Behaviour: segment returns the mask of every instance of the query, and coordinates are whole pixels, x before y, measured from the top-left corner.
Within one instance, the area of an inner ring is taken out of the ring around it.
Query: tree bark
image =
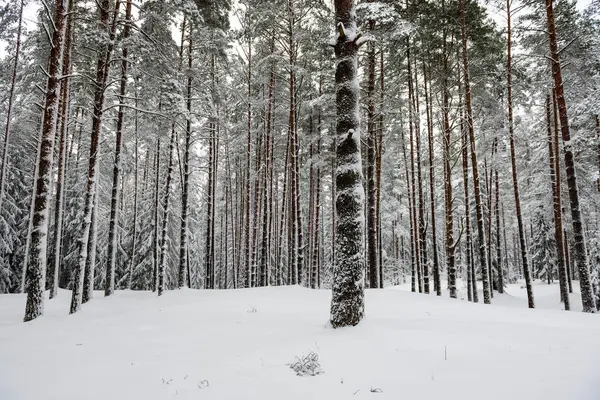
[[[423,292],[423,284],[420,254],[420,235],[418,213],[416,198],[417,194],[416,192],[417,188],[415,172],[415,165],[414,132],[415,122],[418,117],[414,115],[414,94],[411,62],[410,49],[410,38],[407,36],[407,48],[406,52],[407,58],[408,83],[409,95],[408,108],[409,106],[409,139],[410,161],[410,185],[412,189],[410,192],[410,199],[412,210],[412,236],[411,240],[413,241],[411,258],[416,272],[417,285],[419,294]]]
[[[94,195],[91,218],[91,222],[89,236],[90,238],[87,245],[87,255],[85,263],[82,303],[86,303],[93,298],[94,284],[95,275],[96,257],[97,229],[97,223],[98,213],[97,211],[99,199],[98,180],[94,184]]]
[[[334,266],[330,322],[334,328],[357,325],[364,315],[364,189],[362,185],[362,163],[360,149],[359,93],[357,56],[359,35],[357,33],[354,4],[353,0],[335,0],[335,21],[338,34],[334,49],[337,61],[335,77],[336,84],[337,136],[336,161],[336,210],[337,216],[336,239],[336,262]]]
[[[570,301],[568,293],[567,278],[567,272],[565,266],[563,240],[562,234],[563,230],[562,223],[562,208],[560,194],[560,182],[556,180],[558,179],[556,166],[558,159],[558,153],[554,152],[559,148],[554,142],[554,136],[552,131],[551,102],[551,97],[547,94],[546,103],[547,137],[548,141],[550,172],[551,183],[553,198],[553,210],[556,246],[557,250],[557,266],[559,281],[561,301],[562,301],[566,310],[570,310]]]
[[[485,304],[491,304],[490,281],[486,262],[486,251],[485,236],[483,224],[483,210],[481,198],[479,175],[475,143],[475,137],[472,113],[471,98],[471,89],[469,73],[468,49],[467,44],[465,0],[460,0],[460,16],[462,47],[463,69],[463,82],[465,89],[465,107],[467,128],[469,135],[470,148],[475,200],[476,204],[476,209],[478,240],[478,251],[482,274],[483,292]]]
[[[597,113],[596,116],[596,135],[598,138],[598,179],[596,182],[598,185],[598,190],[600,193],[600,117]]]
[[[70,78],[63,78],[60,89],[61,103],[59,116],[61,117],[59,130],[60,134],[57,167],[57,179],[54,211],[55,231],[53,243],[51,247],[52,251],[48,264],[49,266],[47,282],[50,290],[49,297],[51,299],[57,296],[58,291],[63,229],[64,193],[66,140],[68,132],[68,121],[70,114]],[[71,74],[72,68],[71,62],[72,28],[72,13],[69,13],[67,17],[64,40],[64,47],[62,57],[62,75],[66,77]],[[72,10],[73,0],[69,0],[68,8]],[[0,185],[0,210],[1,208],[1,202],[2,190]]]
[[[71,314],[79,311],[82,303],[85,265],[88,254],[88,243],[90,239],[90,228],[92,221],[93,202],[96,190],[96,183],[98,172],[98,153],[104,108],[105,90],[109,67],[114,41],[118,9],[120,4],[119,0],[115,2],[113,23],[109,27],[110,0],[103,0],[98,4],[99,12],[99,35],[106,31],[109,35],[108,40],[100,45],[96,70],[94,101],[88,170],[88,175],[84,205],[83,225],[80,241],[80,250],[77,264],[76,277],[74,281],[70,311]]]
[[[461,137],[463,182],[464,192],[464,199],[466,226],[465,228],[466,232],[466,256],[467,272],[468,300],[471,301],[478,302],[477,279],[474,269],[474,264],[472,258],[472,245],[471,222],[471,216],[469,190],[468,159],[468,145],[467,130],[464,123],[464,116],[461,109],[461,125],[460,123]]]
[[[437,245],[436,209],[435,200],[435,170],[434,165],[433,132],[433,124],[431,98],[428,88],[428,72],[425,66],[425,62],[423,62],[423,70],[425,95],[426,113],[428,137],[428,150],[429,172],[430,207],[431,211],[432,244],[433,254],[433,270],[434,290],[437,296],[441,296],[441,279],[439,267],[439,259]]]
[[[554,82],[558,112],[564,144],[564,154],[571,212],[574,242],[573,257],[578,268],[583,308],[583,312],[596,313],[596,308],[583,233],[583,227],[575,167],[575,163],[571,139],[567,109],[557,42],[557,37],[552,0],[546,0],[546,9],[550,51],[550,56],[552,60],[552,71]]]
[[[55,6],[55,13],[54,24],[56,28],[52,37],[52,43],[48,63],[48,75],[42,121],[42,126],[36,172],[36,178],[31,227],[31,232],[27,268],[27,297],[24,321],[30,321],[42,315],[44,311],[44,292],[46,281],[48,221],[50,194],[50,186],[56,130],[57,113],[60,82],[59,82],[61,58],[68,8],[65,0],[57,0]]]
[[[105,296],[109,296],[114,293],[118,235],[117,233],[119,221],[119,203],[120,191],[119,182],[121,178],[121,157],[123,126],[125,114],[125,98],[127,86],[128,74],[128,48],[126,42],[130,34],[130,25],[132,4],[132,0],[127,0],[126,5],[126,10],[125,23],[122,34],[122,39],[125,43],[122,51],[121,70],[119,97],[119,104],[116,127],[115,151],[113,169],[113,179],[109,228],[108,249],[108,259],[105,284]]]
[[[367,169],[366,173],[367,195],[367,203],[366,207],[367,211],[367,251],[369,286],[371,288],[379,288],[379,270],[377,248],[377,216],[376,204],[377,192],[375,172],[377,139],[376,136],[376,131],[375,88],[375,71],[376,61],[375,46],[373,42],[369,42],[367,53],[367,131]],[[374,31],[376,22],[373,20],[368,20],[369,31]]]
[[[442,67],[442,90],[443,136],[444,192],[445,220],[445,238],[444,236],[446,259],[446,264],[449,294],[450,298],[457,298],[455,254],[455,248],[453,228],[453,198],[452,175],[450,159],[451,145],[451,129],[449,120],[450,106],[450,101],[449,84],[448,80],[450,71],[448,65],[449,52],[447,49],[447,27],[444,25],[443,34]],[[444,14],[446,13],[445,2],[441,1]]]
[[[512,62],[511,53],[512,49],[511,42],[511,0],[507,0],[507,85],[508,95],[507,99],[508,111],[508,121],[511,163],[513,187],[514,196],[520,246],[524,277],[525,277],[529,309],[535,307],[532,285],[532,279],[528,264],[527,252],[527,248],[525,244],[525,234],[523,228],[523,220],[522,216],[517,174],[516,157],[513,120],[512,89]]]

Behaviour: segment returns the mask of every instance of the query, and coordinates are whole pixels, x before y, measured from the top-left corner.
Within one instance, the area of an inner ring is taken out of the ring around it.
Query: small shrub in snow
[[[310,352],[308,355],[300,357],[296,357],[296,361],[290,364],[289,365],[291,369],[295,371],[298,376],[314,376],[319,375],[324,373],[319,362],[319,358],[318,354],[314,352]]]

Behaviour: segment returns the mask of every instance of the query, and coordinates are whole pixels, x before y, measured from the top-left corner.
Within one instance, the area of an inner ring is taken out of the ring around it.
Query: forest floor
[[[0,400],[106,400],[229,399],[292,400],[372,398],[376,399],[545,400],[598,400],[600,391],[600,316],[559,310],[558,285],[536,284],[535,290],[541,309],[528,310],[521,285],[510,285],[509,294],[497,295],[492,306],[410,293],[405,285],[385,290],[369,290],[366,295],[366,316],[359,326],[334,330],[328,324],[330,292],[294,287],[281,287],[225,291],[169,291],[159,299],[153,293],[122,291],[107,299],[98,291],[95,299],[74,316],[67,315],[70,293],[62,290],[57,299],[46,302],[45,316],[30,323],[21,323],[25,300],[23,295],[0,295]],[[289,365],[312,352],[318,353],[322,373],[316,376],[297,376]]]

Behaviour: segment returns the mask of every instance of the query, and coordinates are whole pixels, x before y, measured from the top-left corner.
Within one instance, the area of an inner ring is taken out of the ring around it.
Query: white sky
[[[39,0],[30,0],[24,11],[24,22],[30,29],[34,26],[36,18],[36,13],[40,5]],[[498,23],[499,27],[504,27],[504,17],[498,12],[491,7],[487,6],[492,18]],[[583,10],[589,6],[592,0],[577,0],[577,7],[579,10]],[[2,41],[0,41],[0,58],[6,57],[6,44]],[[18,0],[0,0],[0,7],[4,6],[9,3],[13,3],[16,7]]]

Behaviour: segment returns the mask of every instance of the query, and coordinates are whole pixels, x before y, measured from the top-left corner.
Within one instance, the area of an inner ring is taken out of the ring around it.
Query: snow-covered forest
[[[0,0],[0,400],[58,399],[340,399],[377,396],[389,399],[598,400],[600,360],[600,277],[600,0],[333,0]]]
[[[345,14],[336,8],[355,6],[346,1],[112,0],[5,1],[0,10],[0,127],[0,293],[27,293],[26,321],[43,315],[44,289],[53,300],[59,288],[71,291],[70,313],[75,313],[101,289],[107,297],[122,289],[155,291],[159,295],[178,288],[227,289],[287,285],[340,289],[349,279],[371,289],[409,283],[412,291],[489,303],[508,285],[521,281],[529,293],[523,307],[535,308],[534,283],[560,284],[560,301],[569,310],[575,280],[579,282],[583,311],[594,312],[600,302],[600,2],[567,1],[362,1]]]

